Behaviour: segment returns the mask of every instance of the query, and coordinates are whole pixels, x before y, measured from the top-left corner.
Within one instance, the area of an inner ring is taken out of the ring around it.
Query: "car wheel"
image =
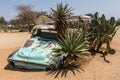
[[[46,71],[53,70],[53,68],[52,67],[48,67],[47,66]]]
[[[12,62],[9,63],[11,68],[15,68],[15,64]]]

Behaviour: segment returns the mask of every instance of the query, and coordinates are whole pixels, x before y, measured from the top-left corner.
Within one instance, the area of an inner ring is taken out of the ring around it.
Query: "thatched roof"
[[[35,22],[37,25],[41,24],[50,23],[54,23],[54,19],[53,21],[52,19],[47,17],[48,16],[41,16],[35,20]]]

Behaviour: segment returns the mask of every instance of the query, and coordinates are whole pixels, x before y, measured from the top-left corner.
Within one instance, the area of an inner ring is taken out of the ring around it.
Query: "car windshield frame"
[[[31,38],[32,37],[38,37],[42,38],[51,39],[57,40],[57,30],[56,32],[55,28],[51,27],[51,24],[50,26],[49,24],[50,27],[45,27],[45,29],[42,25],[42,27],[38,27],[38,26],[33,28],[31,32],[32,34]]]

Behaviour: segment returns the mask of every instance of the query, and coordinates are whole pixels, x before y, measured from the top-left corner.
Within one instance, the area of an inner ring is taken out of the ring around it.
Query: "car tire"
[[[46,71],[53,70],[53,68],[52,67],[48,67],[47,66]]]
[[[15,64],[12,62],[9,63],[11,68],[15,68]]]

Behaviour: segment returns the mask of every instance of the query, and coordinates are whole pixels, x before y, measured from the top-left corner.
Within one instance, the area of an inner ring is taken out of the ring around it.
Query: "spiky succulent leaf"
[[[68,16],[69,18],[72,13],[71,12],[73,9],[70,7],[69,9],[68,4],[64,5],[61,3],[59,4],[57,4],[57,8],[56,9],[52,9],[51,7],[52,12],[52,16],[55,22],[55,27],[59,35],[60,34],[61,34],[66,31],[67,27],[68,23],[67,25],[66,18],[67,20]]]
[[[63,52],[62,55],[65,54],[69,55],[68,56],[83,55],[87,54],[88,52],[88,50],[86,46],[86,41],[83,37],[83,34],[80,32],[73,30],[69,31],[68,30],[65,34],[64,32],[64,36],[60,36],[60,40],[59,38],[58,42],[61,47],[61,49],[56,49],[58,51],[59,50],[59,52]]]

